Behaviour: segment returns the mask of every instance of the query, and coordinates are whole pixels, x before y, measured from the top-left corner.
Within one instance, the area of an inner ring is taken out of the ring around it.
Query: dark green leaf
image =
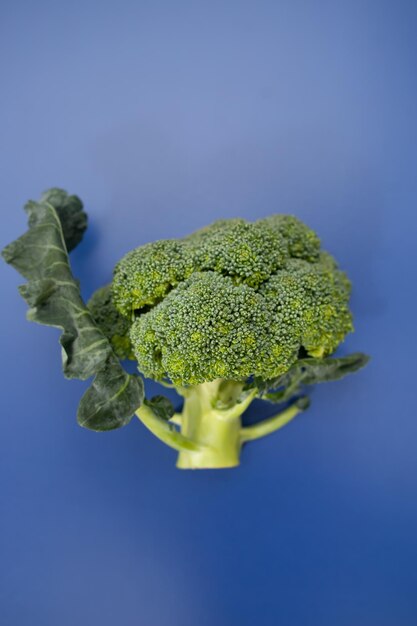
[[[139,377],[128,375],[123,369],[114,353],[108,340],[98,328],[81,297],[78,283],[72,276],[60,221],[52,204],[44,201],[38,203],[31,201],[25,206],[29,219],[29,228],[26,233],[3,250],[2,256],[29,281],[20,288],[20,292],[30,306],[27,316],[29,320],[62,329],[61,342],[64,375],[68,378],[77,378],[83,380],[95,375],[94,381],[81,400],[78,412],[78,421],[82,425],[95,430],[109,430],[126,424],[143,399],[143,383]]]
[[[87,227],[88,221],[87,215],[83,209],[83,202],[75,195],[70,195],[64,190],[57,188],[53,188],[46,191],[41,197],[40,202],[46,202],[52,205],[55,209],[60,220],[68,253],[75,248],[80,242]]]
[[[355,372],[366,365],[369,360],[368,356],[362,353],[354,353],[344,357],[334,358],[330,357],[322,359],[316,358],[307,358],[300,361],[299,364],[303,370],[303,383],[309,385],[322,382],[338,380],[342,378],[346,375]]]
[[[288,372],[278,377],[273,379],[265,379],[261,377],[254,376],[254,377],[248,380],[244,386],[244,391],[248,391],[256,389],[260,398],[265,393],[271,389],[276,389],[282,387],[284,383],[288,376]]]
[[[300,393],[302,389],[301,374],[300,370],[293,368],[292,367],[287,376],[277,385],[278,389],[277,391],[261,392],[261,397],[275,403],[280,403],[289,401],[295,396]]]
[[[307,396],[302,396],[296,400],[294,404],[301,410],[303,411],[309,408],[311,401],[310,403],[310,398]]]
[[[290,369],[290,370],[280,377],[271,381],[258,381],[259,387],[258,386],[260,396],[270,401],[278,403],[287,401],[302,391],[303,386],[308,385],[337,380],[342,378],[348,374],[355,372],[366,365],[369,360],[367,355],[360,353],[356,353],[343,357],[335,358],[331,357],[323,358],[304,358],[297,361]],[[276,389],[276,391],[268,391],[268,390]]]
[[[80,425],[89,429],[99,431],[116,429],[127,424],[136,410],[141,405],[143,398],[143,387],[142,380],[137,376],[127,375],[114,355],[110,354],[103,368],[98,371],[91,386],[87,390],[81,399],[78,409],[77,418]]]
[[[175,411],[173,406],[170,400],[164,396],[160,395],[152,397],[150,401],[144,399],[144,404],[150,407],[157,416],[165,420],[169,420],[173,416]]]

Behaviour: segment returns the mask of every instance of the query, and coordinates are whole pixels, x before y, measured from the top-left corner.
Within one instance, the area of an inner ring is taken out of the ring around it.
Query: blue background
[[[19,275],[2,263],[2,422],[0,442],[0,620],[3,626],[109,626],[317,626],[415,626],[417,622],[417,424],[415,402],[415,304],[417,172],[417,4],[412,1],[229,2],[91,1],[54,2],[3,0],[0,10],[1,246],[25,231],[24,201],[55,185],[82,196],[92,222],[83,244],[73,255],[73,269],[82,280],[85,297],[110,278],[113,265],[128,249],[157,238],[181,236],[219,217],[238,216],[254,219],[276,212],[294,213],[318,231],[325,247],[335,254],[354,282],[352,303],[357,331],[343,345],[343,351],[363,350],[372,355],[372,363],[361,374],[316,389],[311,409],[280,433],[246,447],[239,470],[196,472],[175,471],[175,453],[156,441],[137,420],[118,432],[97,434],[78,428],[74,416],[84,384],[63,380],[57,331],[25,322],[25,304],[18,294]],[[267,415],[268,407],[257,404],[250,415]]]

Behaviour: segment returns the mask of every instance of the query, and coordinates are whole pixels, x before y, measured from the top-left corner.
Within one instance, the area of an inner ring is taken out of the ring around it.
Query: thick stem
[[[199,444],[201,449],[193,452],[182,450],[178,456],[177,467],[183,469],[222,468],[238,466],[239,462],[241,443],[241,415],[255,396],[252,394],[240,403],[234,403],[235,398],[242,389],[241,383],[227,383],[227,388],[225,381],[217,380],[189,388],[184,395],[185,399],[181,422],[181,435]],[[231,407],[227,408],[228,398],[231,402]],[[222,408],[218,408],[220,399]]]
[[[260,438],[278,430],[289,422],[301,411],[308,407],[308,398],[301,398],[295,403],[280,414],[249,427],[242,427],[241,416],[257,394],[256,389],[242,397],[243,383],[218,379],[214,381],[181,389],[180,393],[184,398],[184,406],[181,414],[175,414],[169,422],[161,418],[147,404],[143,404],[136,412],[137,416],[152,433],[169,446],[179,451],[177,467],[183,469],[201,469],[234,467],[239,465],[241,448],[244,443]],[[180,425],[182,432],[178,431],[175,425]]]

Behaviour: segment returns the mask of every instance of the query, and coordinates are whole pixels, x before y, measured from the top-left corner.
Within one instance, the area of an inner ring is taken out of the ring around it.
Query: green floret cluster
[[[285,372],[293,365],[302,349],[312,356],[321,357],[331,354],[352,328],[351,314],[348,307],[350,283],[331,256],[320,250],[320,241],[314,232],[293,216],[276,215],[251,223],[241,219],[221,220],[183,239],[158,241],[138,248],[128,253],[116,266],[112,286],[112,302],[130,328],[130,340],[139,368],[146,376],[157,380],[170,379],[175,385],[195,385],[216,379],[245,380],[252,376],[271,379]],[[126,326],[117,335],[126,337]]]
[[[293,329],[296,334],[299,347],[303,347],[310,356],[322,357],[332,353],[352,328],[351,316],[348,306],[350,291],[350,283],[345,274],[337,270],[335,264],[329,265],[329,255],[325,254],[314,264],[301,259],[291,259],[285,269],[272,276],[261,287],[260,291],[265,298],[268,306],[272,308],[272,316],[279,321],[279,326]]]
[[[97,290],[93,295],[87,304],[89,310],[100,329],[109,340],[116,355],[121,359],[135,359],[129,335],[131,324],[127,318],[120,314],[118,310],[114,306],[112,294],[112,286],[109,284]]]
[[[133,312],[146,306],[152,306],[161,300],[172,287],[178,284],[193,272],[192,258],[187,247],[179,240],[160,240],[153,243],[147,244],[130,252],[116,265],[113,282],[113,295],[115,304],[120,313],[132,319]]]
[[[232,277],[238,283],[243,283],[256,288],[272,274],[278,268],[284,267],[287,254],[287,246],[285,240],[279,232],[275,232],[260,222],[252,224],[248,223],[243,220],[231,220],[217,223],[203,231],[198,232],[185,240],[185,245],[191,253],[196,271],[212,270],[220,274]]]
[[[158,379],[167,376],[176,384],[197,384],[218,378],[241,379],[250,376],[254,371],[259,372],[265,370],[265,361],[269,359],[268,351],[269,345],[266,333],[259,334],[261,328],[266,328],[269,316],[261,295],[247,285],[235,285],[231,278],[210,271],[194,274],[167,295],[165,299],[148,313],[138,317],[132,325],[131,338],[141,371],[147,376]]]

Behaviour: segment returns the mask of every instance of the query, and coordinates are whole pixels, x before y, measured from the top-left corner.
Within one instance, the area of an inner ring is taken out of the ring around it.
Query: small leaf
[[[330,357],[324,358],[305,358],[298,360],[283,376],[271,381],[260,381],[259,386],[259,395],[264,398],[272,402],[279,403],[287,401],[302,391],[303,386],[325,382],[339,380],[348,374],[353,373],[363,367],[368,363],[369,359],[367,355],[360,353],[354,353],[344,357],[334,358]],[[269,389],[276,389],[276,391],[266,391]]]
[[[310,398],[307,396],[302,396],[295,401],[294,405],[298,408],[303,411],[308,409],[311,403]]]
[[[299,362],[303,370],[303,383],[308,385],[322,382],[338,380],[342,378],[346,375],[355,372],[366,365],[369,361],[369,357],[362,353],[354,353],[345,357],[333,358],[329,357],[324,359],[312,358],[308,358],[304,359]]]
[[[150,401],[145,399],[143,403],[150,407],[157,416],[167,421],[173,416],[175,411],[173,406],[170,400],[164,396],[160,395],[152,397]]]

